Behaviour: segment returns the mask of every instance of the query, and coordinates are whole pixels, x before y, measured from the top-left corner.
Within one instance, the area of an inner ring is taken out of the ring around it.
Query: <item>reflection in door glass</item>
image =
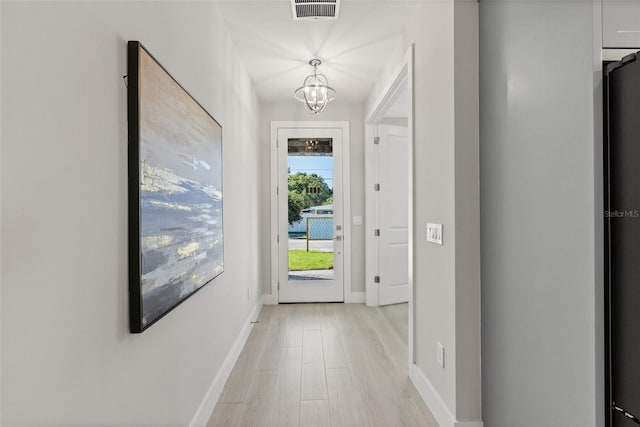
[[[333,144],[331,138],[300,138],[288,140],[288,272],[288,280],[330,280],[334,278],[333,239],[334,235],[333,206]]]

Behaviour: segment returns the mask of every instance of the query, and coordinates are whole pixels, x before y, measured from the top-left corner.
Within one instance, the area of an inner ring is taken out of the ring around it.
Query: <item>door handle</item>
[[[334,238],[334,240],[340,241],[341,239],[342,241],[342,236],[340,235],[336,235]]]

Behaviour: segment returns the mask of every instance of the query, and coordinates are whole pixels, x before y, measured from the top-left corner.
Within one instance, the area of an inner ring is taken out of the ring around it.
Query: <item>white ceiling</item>
[[[308,64],[309,59],[316,57],[323,60],[318,72],[325,74],[337,94],[336,102],[357,103],[364,101],[387,61],[389,52],[395,49],[401,39],[403,30],[417,3],[413,1],[376,1],[342,0],[339,20],[293,20],[290,0],[237,1],[218,1],[217,3],[261,101],[266,102],[292,101],[295,90],[313,70]]]

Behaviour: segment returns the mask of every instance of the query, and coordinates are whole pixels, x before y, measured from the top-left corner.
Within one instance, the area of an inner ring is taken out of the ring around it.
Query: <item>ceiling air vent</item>
[[[337,19],[339,14],[339,0],[291,0],[294,20],[313,19]]]

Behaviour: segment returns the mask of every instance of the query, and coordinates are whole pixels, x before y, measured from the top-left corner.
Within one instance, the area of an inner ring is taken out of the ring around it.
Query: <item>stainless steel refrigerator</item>
[[[608,63],[605,67],[604,90],[605,139],[604,150],[605,200],[605,275],[606,324],[607,403],[608,427],[632,427],[640,424],[640,54],[632,54],[617,62]]]

